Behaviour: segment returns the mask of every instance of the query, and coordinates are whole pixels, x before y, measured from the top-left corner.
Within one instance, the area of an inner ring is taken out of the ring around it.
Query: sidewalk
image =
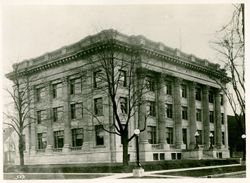
[[[224,165],[208,166],[188,168],[172,169],[167,170],[149,171],[144,172],[144,176],[142,177],[133,177],[133,173],[61,173],[8,173],[4,173],[4,179],[12,180],[15,179],[35,180],[44,179],[131,179],[142,178],[146,179],[151,178],[155,179],[166,178],[180,178],[178,179],[187,178],[195,178],[195,177],[199,178],[203,177],[205,178],[228,177],[237,177],[242,178],[246,177],[246,171],[239,171],[237,167],[235,170],[237,169],[237,171],[233,171],[229,173],[225,171],[220,171],[220,172],[216,170],[216,173],[212,173],[209,169],[212,169],[228,167],[232,167],[233,170],[234,168],[233,167],[243,166],[240,164],[231,164],[229,165]],[[194,173],[199,170],[203,172],[204,177],[200,174],[197,175],[199,176],[195,176]],[[184,171],[195,171],[193,172],[191,172],[191,176]],[[205,173],[206,169],[208,169],[208,170],[211,175]]]
[[[163,178],[193,178],[191,177],[182,176],[168,175],[159,175],[158,173],[178,172],[192,170],[210,169],[213,168],[228,167],[237,166],[241,166],[241,164],[233,164],[229,165],[222,165],[212,166],[198,167],[188,168],[174,169],[166,170],[152,171],[144,172],[144,177],[148,177]],[[99,179],[120,179],[133,178],[133,173],[119,173],[108,176],[96,178]]]

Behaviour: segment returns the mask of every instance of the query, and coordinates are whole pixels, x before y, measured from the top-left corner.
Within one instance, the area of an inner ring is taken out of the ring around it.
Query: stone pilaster
[[[225,140],[225,148],[228,149],[228,126],[227,111],[227,98],[225,94],[223,94],[223,104],[224,112],[223,116],[224,114],[223,120],[224,118],[224,129],[225,137],[223,138],[225,138],[224,142]]]
[[[190,82],[189,87],[189,101],[188,99],[189,106],[188,104],[189,108],[189,123],[190,129],[189,127],[190,131],[190,142],[189,149],[194,149],[195,147],[196,141],[195,137],[195,133],[197,129],[196,124],[196,114],[195,97],[195,84],[194,82]]]
[[[165,76],[161,75],[159,76],[158,89],[158,113],[159,127],[158,125],[159,131],[159,143],[162,144],[166,144],[166,114],[165,103],[166,87],[164,77]]]
[[[63,110],[64,112],[63,116],[64,124],[64,143],[63,152],[67,152],[70,151],[71,144],[72,140],[71,131],[71,126],[70,111],[69,100],[70,98],[69,93],[69,89],[68,80],[65,78],[63,78],[62,87],[63,106]]]
[[[35,154],[36,152],[36,141],[37,137],[36,130],[36,126],[37,122],[36,117],[37,119],[36,112],[36,89],[34,86],[32,90],[33,94],[32,100],[33,107],[34,123],[31,123],[31,128],[30,137],[31,135],[30,144],[31,142],[30,147],[30,151],[31,149],[30,153],[32,154]]]
[[[138,128],[141,130],[145,128],[145,130],[146,131],[141,132],[139,136],[139,140],[141,144],[142,143],[147,144],[148,143],[147,130],[147,125],[146,127],[144,126],[148,124],[146,122],[147,111],[146,110],[146,102],[142,93],[144,92],[144,77],[140,76],[138,76],[138,95],[139,99],[137,100],[141,100],[141,104],[138,108]]]
[[[221,148],[222,142],[222,138],[221,121],[221,100],[220,91],[221,90],[217,89],[215,91],[215,120],[216,124],[215,126],[216,134],[215,132],[216,138],[215,137],[216,142],[216,146],[219,150]]]
[[[209,92],[208,91],[209,87],[207,86],[203,86],[202,91],[202,104],[203,112],[202,110],[203,117],[203,121],[204,137],[204,141],[205,149],[208,149],[210,144],[209,133],[210,135],[210,131],[209,114],[209,103],[208,96]]]
[[[181,92],[180,94],[181,88],[181,79],[179,78],[175,78],[174,85],[174,111],[175,129],[175,144],[176,148],[182,149],[181,148],[183,144],[182,131],[182,119],[181,102]]]
[[[51,87],[51,83],[48,83],[48,89],[45,91],[48,91],[45,96],[47,97],[46,100],[47,100],[46,103],[48,104],[48,108],[46,112],[47,112],[47,124],[46,122],[47,128],[47,140],[46,153],[50,153],[52,152],[53,142],[53,132],[52,123],[53,119],[52,112],[52,102]]]
[[[139,121],[138,126],[140,130],[144,129],[145,127],[145,131],[141,132],[139,136],[139,139],[140,143],[148,143],[147,131],[147,127],[144,126],[147,124],[145,120],[146,120],[146,114],[147,116],[146,112],[147,114],[146,109],[146,103],[144,103],[140,105],[139,108]]]

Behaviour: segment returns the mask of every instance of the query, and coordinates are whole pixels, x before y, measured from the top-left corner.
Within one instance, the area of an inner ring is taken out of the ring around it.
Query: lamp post
[[[246,154],[246,149],[245,144],[246,146],[246,140],[245,142],[246,138],[246,135],[244,134],[243,133],[241,137],[243,140],[243,144],[244,142],[243,146],[244,150],[243,148],[243,160],[245,160]]]
[[[140,130],[139,129],[135,129],[134,132],[134,133],[136,137],[136,150],[137,162],[137,166],[140,167],[141,167],[141,165],[139,161],[139,138]]]
[[[209,149],[213,149],[212,138],[213,140],[213,133],[210,133],[209,137],[210,139],[210,145]]]
[[[198,131],[195,132],[195,136],[196,142],[195,149],[199,149],[198,143],[198,139],[199,135]]]

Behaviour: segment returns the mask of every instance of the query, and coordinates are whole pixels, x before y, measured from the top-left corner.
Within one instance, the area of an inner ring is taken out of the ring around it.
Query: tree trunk
[[[128,135],[124,135],[123,137],[122,135],[123,150],[123,166],[125,167],[129,165],[128,149]]]
[[[19,137],[19,152],[20,166],[20,170],[22,171],[24,167],[24,142],[23,144],[24,140],[23,142],[23,137]]]
[[[129,162],[128,155],[128,143],[129,142],[123,144],[123,164],[124,166],[128,166],[129,165],[128,160]]]

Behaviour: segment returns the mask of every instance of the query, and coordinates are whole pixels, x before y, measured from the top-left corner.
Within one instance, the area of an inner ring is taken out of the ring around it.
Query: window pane
[[[104,133],[103,126],[101,125],[97,125],[96,127],[95,125],[96,137],[96,145],[104,145]]]
[[[103,115],[103,103],[102,98],[96,98],[98,99],[94,99],[94,103],[95,115]]]
[[[182,98],[187,98],[187,89],[186,85],[181,85],[181,92]]]
[[[172,95],[172,83],[171,82],[167,82],[166,85],[166,94],[168,95]]]
[[[172,118],[172,116],[173,110],[172,112],[173,108],[172,110],[172,104],[166,104],[167,116],[167,118]]]

